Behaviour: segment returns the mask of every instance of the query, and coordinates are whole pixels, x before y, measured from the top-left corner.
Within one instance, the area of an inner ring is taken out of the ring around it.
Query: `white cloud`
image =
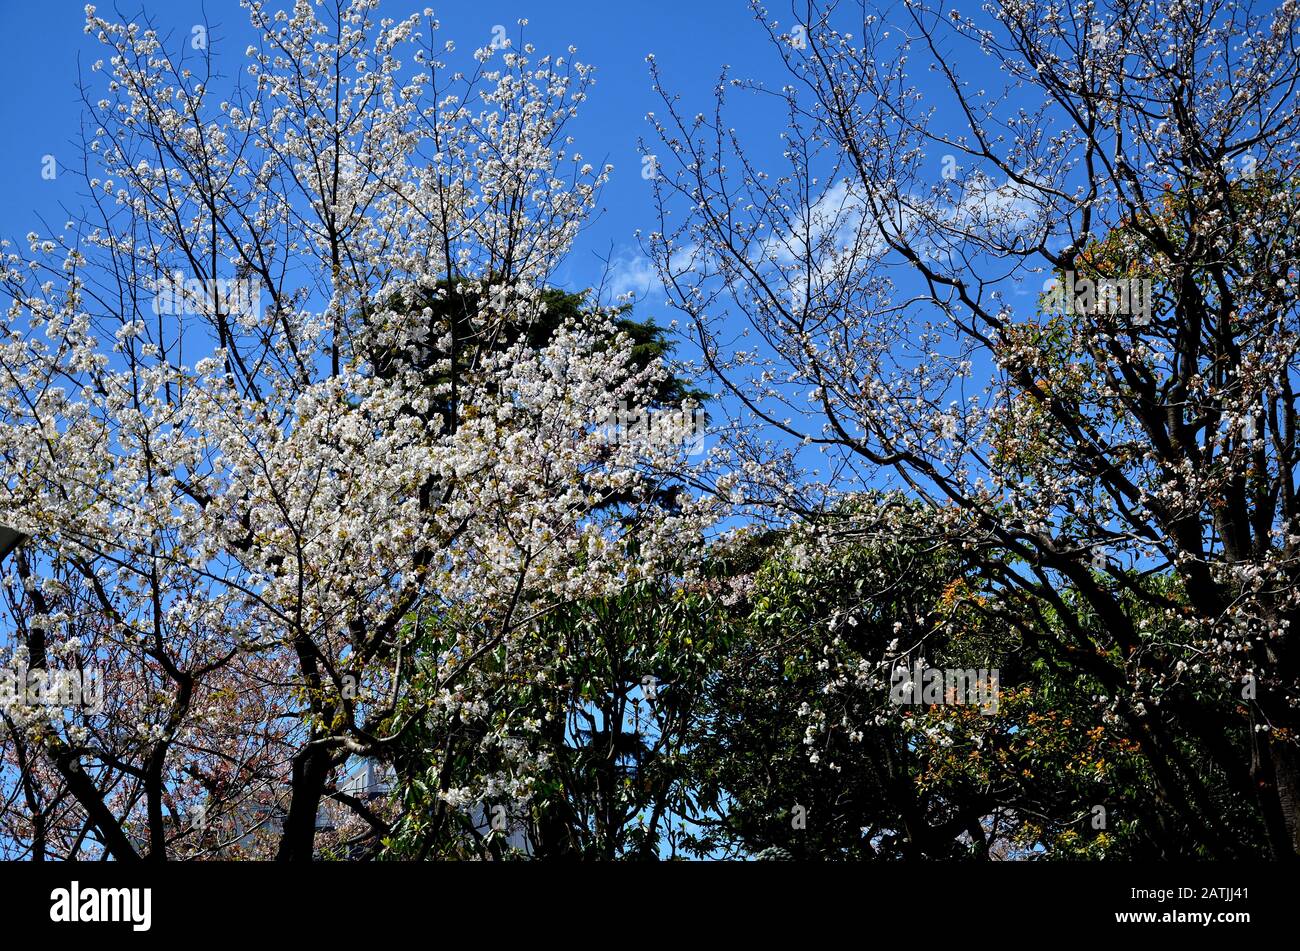
[[[653,290],[662,289],[658,274],[652,262],[644,254],[633,253],[621,253],[610,262],[605,284],[606,289],[615,297],[632,294],[639,298],[644,297]]]

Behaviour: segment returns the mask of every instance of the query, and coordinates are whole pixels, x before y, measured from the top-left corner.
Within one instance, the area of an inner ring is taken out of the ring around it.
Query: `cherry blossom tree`
[[[384,833],[384,820],[337,781],[349,757],[388,758],[408,727],[432,710],[471,718],[492,680],[477,668],[529,663],[514,648],[532,621],[557,605],[618,590],[674,565],[680,572],[714,509],[700,492],[663,497],[664,484],[705,485],[707,467],[662,432],[609,434],[605,425],[619,407],[648,405],[668,374],[661,360],[637,362],[612,313],[589,308],[534,342],[521,330],[545,319],[547,280],[575,238],[611,169],[585,164],[565,129],[594,79],[571,55],[541,56],[521,38],[476,51],[469,71],[453,71],[454,44],[437,42],[433,15],[374,20],[374,0],[305,1],[277,14],[250,0],[243,4],[258,35],[237,78],[219,70],[218,45],[174,49],[149,23],[112,23],[87,6],[86,28],[106,50],[84,79],[86,216],[4,252],[3,283],[10,301],[0,337],[0,483],[6,522],[32,539],[6,570],[8,659],[27,667],[102,670],[105,700],[98,710],[12,702],[5,707],[5,841],[32,858],[108,854],[118,861],[239,854],[303,861],[315,855],[322,804],[330,799],[370,836]],[[520,797],[529,791],[530,725],[489,723],[477,741],[511,753],[500,782]],[[443,634],[438,656],[416,655],[414,633],[435,620]],[[457,789],[468,800],[495,790]]]
[[[1300,666],[1295,629],[1300,601],[1300,504],[1296,496],[1297,252],[1300,8],[1296,4],[1009,1],[972,8],[910,0],[881,18],[866,3],[796,3],[783,23],[759,5],[753,9],[789,76],[781,87],[722,76],[714,106],[696,113],[650,66],[666,107],[655,116],[660,226],[646,238],[673,303],[689,318],[706,366],[747,420],[761,420],[806,467],[796,492],[773,492],[764,444],[752,443],[736,491],[801,509],[825,508],[846,491],[890,484],[925,502],[952,542],[978,554],[997,594],[987,611],[1032,650],[1103,685],[1090,702],[1138,742],[1159,791],[1204,855],[1234,856],[1244,848],[1209,789],[1223,782],[1239,801],[1252,803],[1276,856],[1300,853]],[[777,154],[728,123],[728,98],[752,94],[782,131]]]

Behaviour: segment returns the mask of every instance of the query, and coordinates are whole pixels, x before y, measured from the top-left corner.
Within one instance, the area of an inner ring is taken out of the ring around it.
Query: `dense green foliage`
[[[529,854],[536,858],[744,857],[829,860],[1196,857],[1200,854],[1156,791],[1139,741],[1108,710],[1100,681],[1052,649],[1058,639],[1027,636],[1000,623],[995,594],[958,550],[860,530],[880,508],[873,498],[816,532],[745,533],[715,545],[709,565],[694,577],[635,586],[616,598],[559,606],[532,625],[529,677],[503,668],[492,716],[537,726],[520,737],[536,755],[526,802],[502,798],[510,826],[493,832],[482,807],[450,808],[438,793],[509,767],[510,758],[457,757],[456,750],[476,750],[474,729],[462,723],[427,723],[411,737],[398,824],[387,854],[409,857]],[[930,668],[998,671],[997,710],[959,702],[898,705],[892,696],[893,673],[922,659]],[[1243,850],[1263,855],[1266,843],[1249,803],[1208,766],[1203,779]],[[1214,691],[1215,681],[1190,672],[1178,689]],[[1151,618],[1150,650],[1172,636]],[[424,650],[446,652],[430,625]]]

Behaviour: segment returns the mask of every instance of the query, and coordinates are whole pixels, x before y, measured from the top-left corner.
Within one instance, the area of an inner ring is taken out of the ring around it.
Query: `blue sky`
[[[499,24],[515,39],[518,19],[528,18],[525,36],[542,53],[563,54],[570,45],[577,46],[577,58],[596,67],[597,83],[570,130],[586,162],[614,165],[613,178],[602,194],[601,209],[553,277],[564,288],[577,291],[599,283],[606,257],[618,263],[610,281],[613,292],[639,291],[636,315],[664,326],[681,316],[668,307],[634,236],[657,229],[652,184],[641,177],[640,139],[661,152],[645,114],[665,111],[652,87],[646,55],[654,52],[666,86],[680,97],[685,115],[711,110],[716,82],[725,63],[734,77],[756,79],[778,87],[789,79],[764,30],[755,23],[746,0],[667,0],[663,2],[574,0],[382,0],[380,15],[400,19],[431,5],[443,25],[438,37],[456,41],[456,66],[468,66],[471,50],[490,44]],[[84,69],[105,53],[95,38],[84,34],[84,0],[0,0],[0,126],[7,131],[9,148],[0,151],[0,237],[19,240],[30,231],[56,234],[81,206],[75,174],[60,174],[51,182],[40,174],[48,155],[65,167],[76,160],[82,111],[76,87],[79,61]],[[256,38],[237,0],[118,0],[98,3],[101,16],[138,21],[143,10],[164,38],[170,33],[169,51],[185,48],[195,24],[208,23],[211,44],[228,76],[244,69],[244,50]],[[738,129],[750,159],[779,175],[784,113],[752,94],[729,94],[725,123]],[[935,82],[920,64],[911,73],[922,89]],[[974,81],[982,65],[962,60],[962,78]],[[790,24],[790,6],[778,2],[771,14]],[[696,354],[693,345],[682,340],[676,353],[688,359]],[[292,0],[266,0],[268,9],[292,5]],[[928,156],[939,176],[941,155]],[[102,73],[91,86],[99,92]]]
[[[776,64],[763,33],[752,20],[745,0],[602,3],[597,0],[385,0],[381,12],[397,19],[431,6],[442,23],[441,37],[455,40],[462,54],[490,42],[494,25],[503,24],[514,37],[518,18],[529,18],[526,36],[543,52],[561,53],[570,43],[578,47],[578,58],[597,67],[597,84],[573,128],[579,148],[592,163],[607,161],[615,166],[614,176],[603,196],[603,209],[557,277],[573,289],[597,280],[610,249],[630,276],[637,271],[634,229],[654,227],[650,184],[641,179],[637,137],[653,138],[644,116],[660,104],[651,87],[645,56],[653,51],[673,85],[690,103],[706,107],[721,65],[728,63],[742,75],[770,74]],[[75,159],[81,109],[76,90],[78,57],[84,66],[103,55],[97,42],[83,33],[84,0],[0,0],[0,117],[10,147],[0,151],[0,237],[20,238],[29,231],[58,230],[78,203],[73,175],[44,180],[41,175],[43,157],[52,154],[62,163]],[[209,22],[218,54],[234,71],[253,36],[237,0],[123,0],[116,8],[124,20],[145,9],[163,33],[172,28],[178,41],[188,36],[194,23]],[[643,313],[665,323],[672,317],[649,300]],[[97,4],[100,14],[112,19],[110,0]],[[743,119],[747,104],[737,100],[735,118]]]

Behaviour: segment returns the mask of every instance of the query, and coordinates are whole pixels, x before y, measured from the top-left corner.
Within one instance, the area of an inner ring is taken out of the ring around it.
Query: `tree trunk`
[[[1270,776],[1273,795],[1285,827],[1285,838],[1275,835],[1271,836],[1275,857],[1281,860],[1294,860],[1300,857],[1300,753],[1290,738],[1278,740],[1270,730],[1263,752]],[[1270,791],[1262,788],[1261,793]]]
[[[277,855],[276,861],[309,861],[313,859],[316,822],[326,780],[332,766],[332,758],[327,750],[310,745],[295,756],[292,768],[292,796]]]

